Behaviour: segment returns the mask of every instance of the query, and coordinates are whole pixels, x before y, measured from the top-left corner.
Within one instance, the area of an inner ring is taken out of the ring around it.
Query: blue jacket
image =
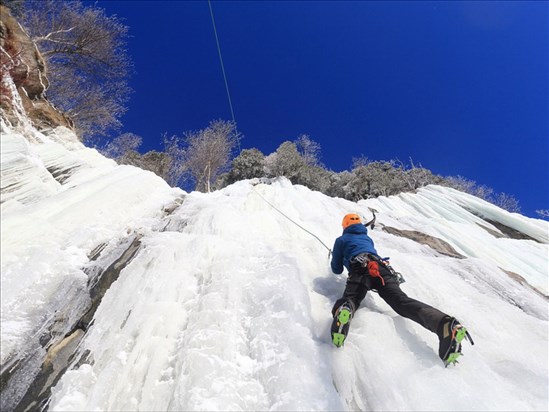
[[[367,228],[362,224],[358,223],[349,226],[344,230],[342,236],[338,237],[335,241],[332,254],[331,267],[332,271],[336,274],[342,274],[344,265],[350,271],[350,260],[361,253],[371,253],[377,255],[373,240],[367,235]]]

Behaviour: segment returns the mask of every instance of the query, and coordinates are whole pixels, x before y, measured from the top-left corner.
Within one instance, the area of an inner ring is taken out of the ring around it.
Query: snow
[[[49,317],[57,310],[57,302],[85,287],[88,278],[81,270],[88,261],[87,254],[98,244],[127,236],[129,231],[139,230],[146,221],[161,213],[162,205],[168,202],[181,191],[170,188],[161,178],[136,168],[119,166],[80,144],[70,143],[72,151],[42,134],[43,144],[29,146],[22,135],[15,133],[4,127],[2,135],[2,186],[5,178],[9,181],[30,182],[2,195],[2,220],[1,241],[2,295],[1,310],[2,332],[2,364],[24,342],[40,330],[40,322]],[[54,181],[44,165],[45,161],[58,158],[65,165],[80,164],[62,185]],[[14,165],[5,169],[4,164]]]
[[[548,410],[548,334],[548,228],[547,222],[505,212],[474,197],[446,188],[430,186],[411,194],[354,202],[328,197],[283,179],[242,181],[210,194],[175,190],[153,174],[128,166],[119,166],[66,137],[66,129],[39,138],[40,143],[27,144],[23,135],[3,125],[2,142],[2,174],[7,161],[6,177],[25,183],[2,199],[2,364],[19,352],[61,306],[80,300],[89,276],[85,273],[91,251],[102,243],[112,252],[122,240],[139,233],[142,247],[106,293],[70,367],[53,388],[49,411],[161,410]],[[369,220],[371,207],[377,211],[377,228],[370,232],[378,249],[408,281],[401,286],[406,293],[458,318],[471,332],[476,346],[464,343],[464,355],[458,366],[445,368],[437,354],[437,337],[413,322],[398,316],[376,293],[369,293],[356,315],[344,348],[335,348],[330,341],[331,306],[344,290],[345,277],[330,273],[327,248],[288,218],[310,231],[329,247],[340,233],[343,214],[355,211]],[[450,243],[465,259],[446,257],[427,246],[382,231],[382,225],[425,233]],[[498,229],[482,218],[492,219],[526,234],[536,240],[519,240],[493,236]],[[68,171],[62,183],[50,177],[52,168]],[[528,284],[513,280],[504,270],[520,274]],[[166,214],[166,206],[180,203],[173,213]]]

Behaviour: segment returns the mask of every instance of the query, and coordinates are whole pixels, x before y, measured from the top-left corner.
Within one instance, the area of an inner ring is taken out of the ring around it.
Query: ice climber
[[[466,329],[454,318],[433,307],[407,296],[399,286],[400,274],[394,271],[388,263],[379,256],[365,226],[357,214],[346,214],[342,220],[343,234],[335,240],[331,264],[332,271],[336,274],[342,274],[344,266],[349,271],[343,296],[335,302],[332,310],[333,320],[331,331],[333,343],[339,347],[343,345],[353,316],[369,290],[376,290],[381,298],[394,310],[401,316],[411,319],[432,332],[436,333],[439,339],[439,355],[446,365],[450,363],[455,363],[461,352],[461,341],[466,337],[473,343]]]

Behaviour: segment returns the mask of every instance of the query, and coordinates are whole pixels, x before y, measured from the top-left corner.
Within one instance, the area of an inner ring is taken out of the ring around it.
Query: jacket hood
[[[355,234],[367,234],[367,229],[362,223],[359,223],[348,226],[346,229],[343,230],[343,234],[348,234],[346,233]]]

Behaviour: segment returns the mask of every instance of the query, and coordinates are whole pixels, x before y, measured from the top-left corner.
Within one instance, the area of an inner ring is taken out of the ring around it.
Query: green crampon
[[[351,312],[347,309],[342,309],[338,316],[338,319],[342,326],[348,323],[351,317]]]
[[[468,333],[465,327],[460,327],[455,333],[455,338],[456,352],[450,353],[444,363],[446,367],[451,364],[456,365],[454,364],[458,363],[458,358],[462,355],[461,350],[461,343],[467,336],[468,338]]]
[[[460,352],[454,352],[456,353],[451,353],[448,357],[445,362],[445,365],[446,367],[451,364],[456,365],[454,364],[459,363],[457,359],[463,354]]]
[[[457,330],[455,338],[458,344],[467,336],[467,331],[465,327],[462,327]]]
[[[342,347],[346,338],[346,332],[344,328],[350,321],[352,317],[351,311],[347,307],[340,310],[337,316],[337,324],[336,322],[337,332],[332,332],[332,341],[335,346],[338,347]]]
[[[333,344],[337,347],[341,347],[343,344],[345,339],[345,335],[340,333],[334,333],[332,334],[332,338]]]

